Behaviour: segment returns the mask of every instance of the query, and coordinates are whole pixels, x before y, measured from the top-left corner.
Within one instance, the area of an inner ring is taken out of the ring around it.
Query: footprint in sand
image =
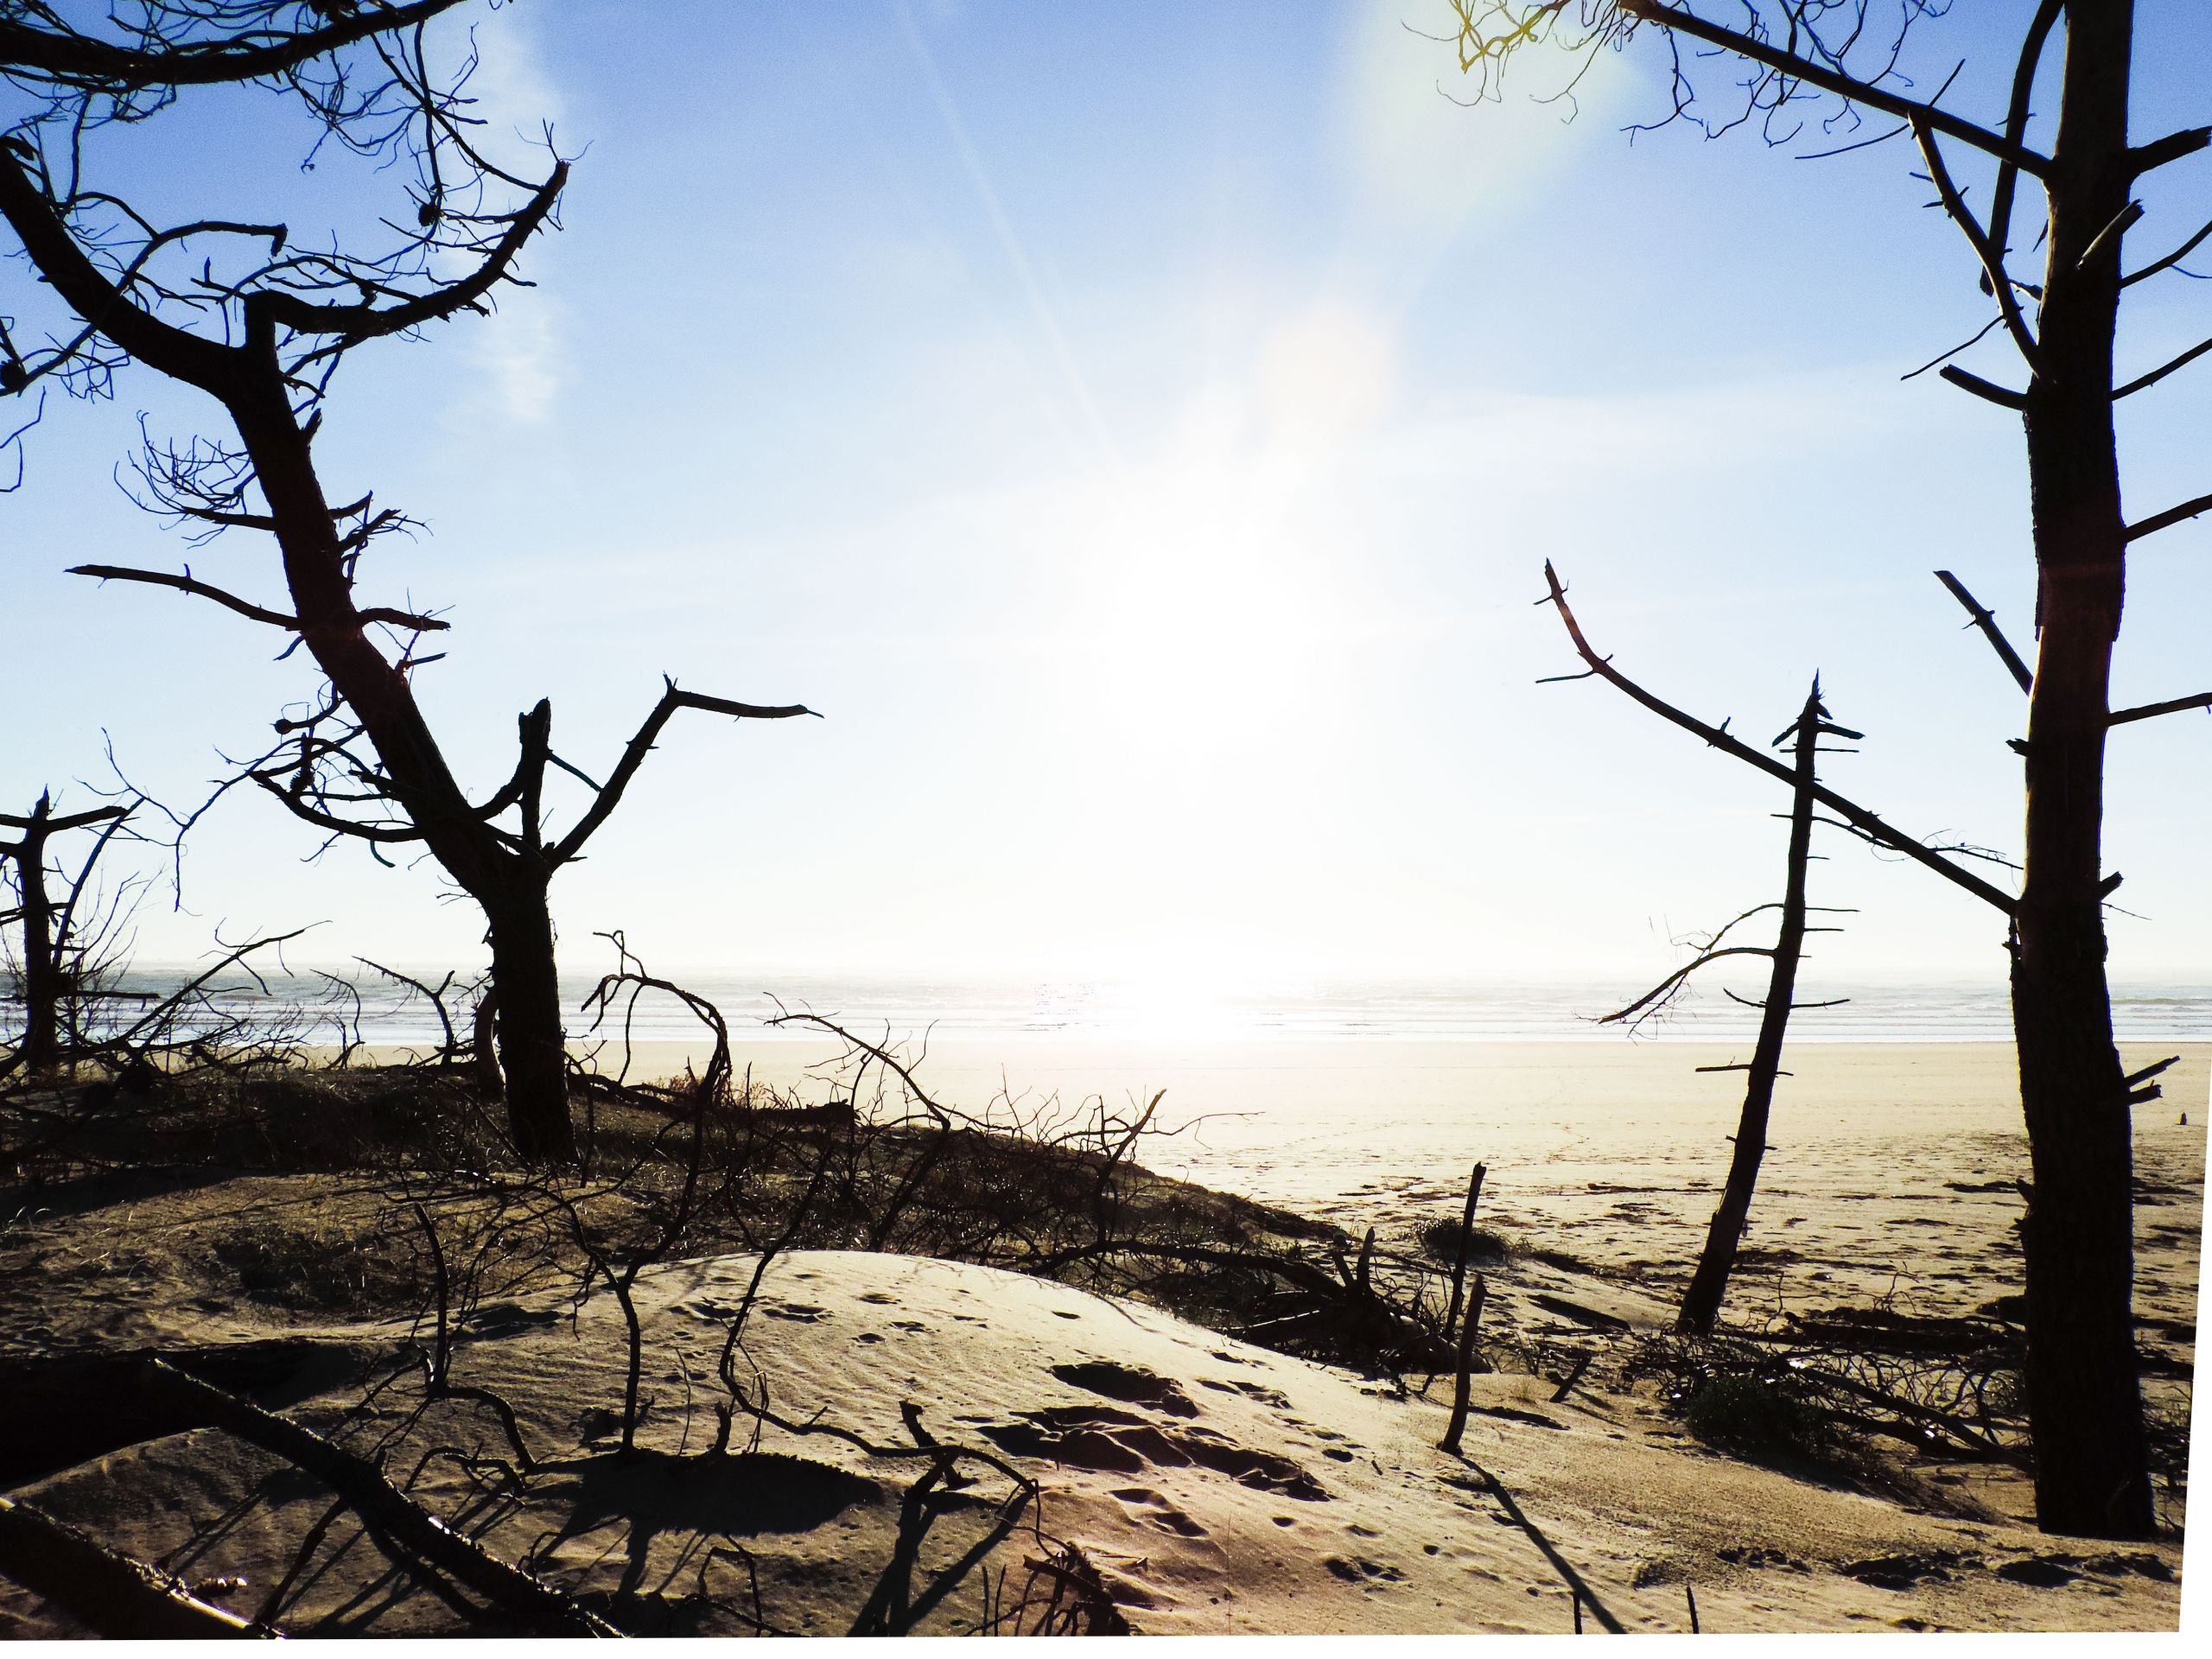
[[[1110,1495],[1128,1507],[1141,1512],[1138,1518],[1147,1524],[1184,1537],[1206,1537],[1208,1530],[1178,1507],[1162,1493],[1141,1486],[1112,1490]]]
[[[1053,1365],[1050,1373],[1060,1381],[1084,1390],[1121,1402],[1146,1405],[1179,1417],[1192,1418],[1199,1415],[1199,1409],[1174,1379],[1160,1376],[1147,1369],[1107,1361],[1086,1361]]]
[[[1405,1575],[1396,1568],[1363,1559],[1351,1560],[1334,1556],[1325,1559],[1323,1565],[1333,1576],[1348,1582],[1357,1583],[1365,1580],[1389,1582],[1403,1582]]]
[[[1018,1414],[1022,1421],[983,1427],[983,1435],[1015,1456],[1046,1459],[1069,1466],[1136,1475],[1154,1466],[1187,1467],[1195,1465],[1230,1476],[1241,1484],[1307,1502],[1328,1500],[1329,1494],[1293,1460],[1237,1445],[1219,1435],[1198,1429],[1168,1429],[1128,1412],[1108,1407],[1059,1407]]]
[[[1200,1378],[1200,1385],[1220,1392],[1235,1392],[1281,1410],[1287,1410],[1291,1403],[1288,1398],[1279,1390],[1260,1384],[1239,1381]]]

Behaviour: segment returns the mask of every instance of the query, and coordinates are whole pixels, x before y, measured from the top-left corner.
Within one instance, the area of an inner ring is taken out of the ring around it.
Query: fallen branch
[[[623,1633],[563,1592],[498,1558],[402,1493],[373,1465],[302,1427],[156,1359],[143,1369],[144,1389],[157,1400],[188,1408],[205,1422],[291,1462],[345,1497],[359,1515],[400,1548],[480,1593],[535,1634],[610,1637]]]
[[[113,1639],[189,1639],[235,1638],[260,1634],[238,1616],[194,1598],[180,1580],[149,1564],[110,1550],[83,1532],[17,1500],[0,1495],[0,1572],[70,1614],[103,1637]]]

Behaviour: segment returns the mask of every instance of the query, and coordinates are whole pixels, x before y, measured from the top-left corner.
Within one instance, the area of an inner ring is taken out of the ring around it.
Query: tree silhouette
[[[2132,1100],[2148,1097],[2141,1079],[2125,1076],[2112,1035],[2102,907],[2118,880],[2101,863],[2105,737],[2113,725],[2207,702],[2198,696],[2115,714],[2108,693],[2131,544],[2212,508],[2211,493],[2128,521],[2121,505],[2113,410],[2116,401],[2145,391],[2212,350],[2211,340],[2126,381],[2113,368],[2121,295],[2129,286],[2172,272],[2212,234],[2212,223],[2190,230],[2131,272],[2123,261],[2126,238],[2146,213],[2136,194],[2144,178],[2212,145],[2212,128],[2193,127],[2134,143],[2128,119],[2136,54],[2133,0],[2037,0],[2020,19],[2004,108],[1979,121],[1945,105],[1956,71],[1930,93],[1906,72],[1907,39],[1947,9],[1930,0],[1732,0],[1728,6],[1649,0],[1454,0],[1460,61],[1481,99],[1501,96],[1508,68],[1534,51],[1558,48],[1578,76],[1601,53],[1649,42],[1671,56],[1670,105],[1651,126],[1683,120],[1713,136],[1749,124],[1776,146],[1795,143],[1820,110],[1818,153],[1910,139],[1942,208],[1961,232],[1994,314],[1979,334],[1937,359],[1943,379],[2021,417],[2025,437],[2037,587],[2036,664],[2028,675],[2024,870],[2008,932],[2015,1032],[2033,1176],[2023,1230],[2028,1298],[2028,1386],[2040,1525],[2054,1532],[2134,1537],[2155,1529],[2132,1319]],[[1948,360],[2000,332],[2027,375],[2018,391]],[[2038,189],[2046,206],[2040,233],[2016,240],[2016,207]],[[1975,211],[1954,163],[1987,171],[1986,207]],[[1700,82],[1726,77],[1726,101],[1709,117]],[[2037,110],[2037,89],[2056,92],[2055,111]],[[1881,130],[1856,137],[1871,116],[1885,118]]]
[[[178,443],[149,440],[136,466],[140,503],[205,537],[239,529],[273,537],[289,595],[289,607],[266,606],[182,572],[87,564],[78,574],[171,588],[295,635],[327,682],[303,714],[278,721],[279,747],[241,772],[330,836],[420,845],[484,911],[492,954],[505,1103],[517,1149],[533,1160],[574,1155],[548,882],[610,815],[667,721],[684,708],[759,719],[807,714],[667,689],[601,785],[552,751],[549,702],[524,715],[514,774],[483,801],[473,800],[454,776],[413,694],[422,637],[448,625],[411,607],[359,604],[353,594],[364,551],[408,521],[367,494],[340,501],[327,489],[313,448],[334,374],[355,348],[493,308],[530,242],[552,223],[569,169],[545,134],[543,172],[528,178],[502,168],[480,148],[467,87],[474,56],[435,73],[424,23],[451,3],[271,5],[234,0],[172,0],[144,6],[104,43],[64,29],[44,7],[9,6],[0,72],[30,94],[30,110],[0,138],[0,210],[36,276],[62,308],[44,342],[26,349],[20,321],[0,339],[10,393],[52,378],[79,395],[105,394],[121,367],[137,362],[215,400],[230,429]],[[88,135],[157,111],[185,85],[253,80],[300,101],[328,141],[404,173],[407,201],[375,232],[307,246],[284,226],[211,218],[162,226],[86,179]],[[592,791],[578,822],[557,837],[546,832],[543,799],[549,766],[575,773]]]
[[[16,840],[0,842],[0,861],[7,864],[17,903],[0,914],[0,924],[15,924],[20,940],[18,978],[24,1014],[22,1034],[13,1052],[0,1065],[0,1077],[18,1069],[32,1077],[53,1071],[64,1058],[62,1009],[84,977],[74,968],[84,950],[78,926],[79,907],[100,855],[130,817],[130,807],[114,804],[81,812],[56,816],[48,793],[42,791],[29,815],[0,814],[0,825],[18,831]],[[55,836],[97,826],[101,831],[58,905],[49,884],[51,842]]]
[[[1704,939],[1694,942],[1694,958],[1633,1001],[1602,1019],[1635,1027],[1668,1008],[1700,969],[1743,955],[1764,957],[1770,963],[1766,995],[1751,1005],[1761,1009],[1761,1020],[1751,1061],[1697,1068],[1704,1071],[1744,1071],[1748,1075],[1727,1179],[1677,1318],[1676,1330],[1701,1335],[1712,1332],[1733,1271],[1767,1144],[1767,1132],[1790,1016],[1797,1008],[1831,1007],[1842,999],[1808,1004],[1796,1001],[1796,981],[1808,932],[1839,931],[1809,921],[1815,910],[1834,914],[1833,907],[1810,906],[1806,888],[1818,785],[1817,760],[1823,735],[1855,740],[1864,735],[1833,722],[1816,678],[1800,715],[1770,746],[1791,747],[1793,785],[1783,899],[1744,911]],[[1776,912],[1776,939],[1770,947],[1727,942],[1738,926],[1769,912]],[[1571,620],[1563,590],[1552,601]]]

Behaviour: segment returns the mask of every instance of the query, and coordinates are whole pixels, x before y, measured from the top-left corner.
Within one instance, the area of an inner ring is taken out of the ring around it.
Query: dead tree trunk
[[[24,1007],[24,1030],[12,1065],[31,1076],[55,1071],[62,1059],[61,1007],[68,979],[65,959],[69,944],[67,927],[57,930],[54,906],[47,885],[48,845],[54,834],[124,817],[125,808],[110,807],[57,818],[52,812],[50,793],[43,792],[28,816],[0,815],[0,823],[22,831],[19,841],[0,843],[0,856],[14,865],[19,902],[13,917],[19,925],[21,950],[21,992]]]
[[[575,1140],[568,1108],[565,1041],[554,933],[546,887],[541,884],[486,909],[493,955],[493,979],[498,993],[497,1054],[512,1134],[521,1154],[531,1161],[567,1160],[575,1155]]]
[[[2027,1382],[2036,1451],[2038,1522],[2051,1532],[2141,1537],[2156,1525],[2132,1328],[2131,1102],[2151,1097],[2123,1075],[2112,1039],[2101,902],[2118,880],[2101,869],[2105,733],[2114,725],[2212,704],[2212,692],[2115,711],[2109,707],[2111,660],[2122,616],[2127,546],[2212,511],[2210,493],[2126,522],[2119,485],[2113,405],[2212,355],[2208,340],[2119,385],[2113,362],[2123,289],[2175,272],[2212,234],[2196,211],[2160,256],[2125,272],[2122,254],[2133,228],[2175,199],[2138,189],[2146,177],[2212,148],[2212,125],[2196,124],[2130,143],[2135,0],[2043,0],[2018,9],[2016,56],[2001,120],[1974,121],[1946,99],[1951,79],[1928,98],[1903,69],[1903,35],[1942,9],[1907,6],[1894,34],[1867,29],[1868,9],[1817,0],[1744,0],[1710,17],[1692,0],[1614,0],[1604,6],[1460,7],[1459,62],[1494,90],[1509,57],[1546,40],[1591,54],[1649,29],[1664,32],[1674,59],[1672,118],[1697,118],[1694,60],[1717,48],[1742,111],[1705,130],[1761,120],[1778,143],[1783,107],[1825,92],[1853,114],[1877,111],[1901,124],[1852,149],[1911,133],[1936,196],[1974,253],[1979,286],[1998,313],[1981,332],[1927,365],[1952,385],[2021,416],[2024,423],[2037,586],[2037,664],[2031,677],[1977,606],[1969,607],[2031,696],[2025,757],[2024,874],[2008,934],[2020,1088],[2035,1175],[2024,1229],[2029,1313]],[[1952,361],[2001,325],[2028,373],[2018,391]],[[1986,195],[1953,178],[1946,147],[1996,168]],[[2040,188],[2048,211],[2037,235],[2015,234],[2015,200]],[[2043,262],[2035,282],[2011,272],[2016,252]],[[2063,58],[2052,121],[2045,63]]]
[[[24,1030],[21,1050],[21,1064],[28,1075],[42,1075],[55,1069],[60,1058],[59,1012],[60,976],[54,950],[52,906],[46,883],[47,844],[52,826],[49,798],[43,792],[24,825],[22,838],[13,849],[19,887]]]
[[[1807,885],[1819,739],[1827,725],[1817,681],[1794,728],[1794,787],[1785,887],[1758,1036],[1751,1058],[1726,1188],[1711,1221],[1701,1255],[1677,1317],[1676,1328],[1683,1332],[1711,1332],[1734,1266],[1766,1145],[1767,1130],[1807,929]]]
[[[2097,6],[2069,6],[2058,133],[2046,185],[2050,207],[2037,368],[2024,397],[2041,631],[2026,737],[2025,874],[2012,942],[2014,1024],[2033,1176],[2023,1233],[2028,1304],[2027,1389],[2035,1448],[2038,1523],[2049,1532],[2120,1537],[2145,1537],[2156,1529],[2133,1328],[2132,1122],[2126,1083],[2111,1033],[2101,848],[2103,772],[2112,656],[2120,622],[2128,532],[2121,506],[2114,436],[2113,351],[2121,283],[2119,238],[2139,168],[2127,140],[2132,0],[2108,0]]]
[[[160,316],[160,289],[147,300],[93,257],[35,150],[0,146],[0,209],[38,273],[93,336],[221,404],[238,443],[152,452],[141,474],[160,505],[189,520],[267,532],[276,542],[292,610],[282,613],[183,575],[99,565],[76,573],[176,588],[297,635],[327,681],[327,696],[303,719],[278,721],[281,743],[241,773],[324,834],[388,843],[419,842],[484,911],[492,947],[505,1105],[516,1148],[534,1161],[574,1157],[548,885],[612,813],[669,719],[687,707],[752,719],[810,714],[803,706],[760,707],[678,690],[672,680],[603,784],[594,781],[550,749],[550,702],[520,717],[520,754],[512,779],[480,804],[463,791],[412,693],[412,639],[446,625],[418,613],[355,603],[359,558],[372,539],[404,522],[393,510],[331,504],[313,451],[322,391],[336,357],[364,340],[404,334],[485,303],[554,211],[569,173],[561,162],[512,213],[470,216],[444,257],[467,253],[475,268],[459,279],[408,295],[391,285],[386,265],[319,252],[310,266],[283,260],[219,293],[224,333],[204,337]],[[579,820],[556,838],[546,835],[543,793],[549,764],[576,776],[593,791]],[[423,83],[415,85],[433,151],[492,175]],[[268,236],[281,249],[283,231],[199,225],[196,232]],[[407,639],[394,658],[371,632],[380,627]],[[427,238],[445,221],[426,203]]]

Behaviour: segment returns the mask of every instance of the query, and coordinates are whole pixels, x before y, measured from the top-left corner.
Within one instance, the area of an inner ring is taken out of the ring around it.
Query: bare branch
[[[1600,1018],[1599,1023],[1622,1022],[1655,1003],[1663,1006],[1690,975],[1704,966],[1726,957],[1750,955],[1771,959],[1776,952],[1770,947],[1734,946],[1703,951],[1696,958],[1669,976],[1641,996],[1624,1007]]]
[[[2016,145],[2023,144],[2030,116],[2034,83],[2050,32],[2063,10],[2065,0],[2041,0],[2024,35],[2013,79],[2005,124],[2005,139]],[[1993,193],[1988,235],[2001,257],[2009,251],[2009,237],[2019,169],[2009,161],[2001,162]]]
[[[2121,286],[2126,287],[2145,280],[2177,264],[2209,238],[2212,238],[2212,221],[2208,221],[2205,225],[2171,252],[2136,272],[2123,278]]]
[[[410,0],[407,4],[353,6],[320,5],[313,10],[330,20],[323,26],[261,40],[240,36],[177,42],[149,49],[98,40],[63,26],[39,29],[16,18],[0,19],[0,61],[10,73],[89,90],[121,91],[233,83],[273,76],[379,34],[412,28],[458,3],[458,0]],[[50,7],[24,8],[53,20]]]
[[[1961,195],[1942,158],[1936,136],[1924,118],[1916,117],[1912,123],[1915,137],[1945,209],[1961,230],[1981,263],[1986,284],[1996,299],[2007,329],[2032,372],[2039,372],[2040,353],[2023,314],[2005,264],[2005,251],[1980,225]]]
[[[2039,178],[2049,169],[2050,160],[2023,144],[1931,105],[1882,89],[1802,55],[1655,0],[1617,0],[1620,10],[1632,18],[1710,43],[1843,99],[1928,127],[1958,139]]]
[[[561,160],[521,212],[514,215],[506,232],[476,270],[465,278],[386,308],[314,304],[282,290],[259,289],[246,297],[249,318],[258,315],[276,325],[306,334],[338,335],[351,340],[396,334],[476,306],[504,279],[524,245],[549,217],[567,181],[569,164]]]
[[[0,813],[0,824],[27,829],[41,823],[48,833],[56,833],[126,817],[130,809],[121,806],[109,806],[62,817],[41,819]]]
[[[0,145],[0,217],[6,218],[37,270],[88,327],[105,335],[124,352],[172,377],[219,396],[233,378],[237,351],[162,321],[130,300],[90,259],[69,232],[51,201],[32,180],[20,157],[6,145]]]
[[[2115,389],[2112,396],[2116,401],[2153,385],[2212,350],[2212,339],[2209,339],[2183,353],[2160,367]]]
[[[584,816],[546,855],[550,865],[556,867],[572,860],[613,810],[654,745],[657,736],[677,711],[687,708],[741,718],[779,719],[819,715],[802,705],[759,706],[679,690],[672,679],[664,677],[664,693],[631,741]]]
[[[2113,726],[2137,721],[2172,713],[2212,708],[2212,692],[2114,711],[2107,718],[2107,726]]]
[[[1986,379],[1955,365],[1947,365],[1939,372],[1939,378],[1985,400],[2014,410],[2023,410],[2026,405],[2024,395]]]
[[[1980,605],[1962,582],[1949,570],[1937,570],[1936,575],[1970,615],[2024,694],[2032,691],[2033,674],[1998,626],[1993,612]]]
[[[2128,527],[2125,533],[2125,541],[2131,543],[2212,511],[2212,493],[2208,493],[2179,504]]]
[[[1548,601],[1557,610],[1579,655],[1602,678],[1662,718],[1701,737],[1707,744],[1794,787],[1796,780],[1791,768],[1711,725],[1662,701],[1622,674],[1590,646],[1567,601],[1565,590],[1548,560],[1544,569],[1548,587]],[[1815,785],[1814,798],[1836,813],[1866,838],[1908,856],[2010,916],[2016,911],[2016,901],[2009,895],[1825,785]]]
[[[2212,127],[2199,127],[2176,131],[2145,145],[2135,147],[2126,153],[2132,176],[2138,177],[2212,146]]]
[[[247,618],[295,632],[303,631],[303,625],[295,617],[266,609],[193,577],[188,569],[181,575],[106,565],[72,566],[67,573],[91,576],[102,581],[119,580],[165,587],[211,600]],[[355,613],[346,620],[350,626],[381,623],[422,632],[445,631],[450,625],[438,619],[386,607],[374,607]]]
[[[421,830],[394,826],[365,824],[341,818],[308,804],[305,800],[260,772],[249,773],[254,782],[283,804],[288,810],[306,822],[335,834],[372,842],[388,843],[412,842],[425,839]]]

